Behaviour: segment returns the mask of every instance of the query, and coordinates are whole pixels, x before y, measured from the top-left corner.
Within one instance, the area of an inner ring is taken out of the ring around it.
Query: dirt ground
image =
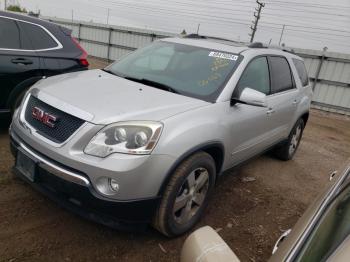
[[[292,161],[284,162],[275,159],[269,155],[264,155],[246,164],[238,170],[230,171],[220,178],[206,214],[197,227],[209,225],[219,230],[220,234],[242,261],[265,261],[269,258],[273,245],[281,232],[293,226],[318,193],[327,186],[329,173],[342,165],[350,156],[350,118],[313,110],[298,152]],[[13,176],[11,169],[13,159],[9,151],[7,130],[4,128],[0,130],[0,261],[154,261],[178,261],[182,245],[187,235],[169,240],[152,229],[142,233],[122,233],[85,220],[60,208],[23,182]],[[244,182],[246,177],[255,178],[254,182]],[[99,62],[96,66],[101,67],[105,63]]]

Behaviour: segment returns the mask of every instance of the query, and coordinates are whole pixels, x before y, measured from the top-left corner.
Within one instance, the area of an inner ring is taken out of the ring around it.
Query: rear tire
[[[304,127],[304,123],[303,119],[300,118],[296,123],[290,133],[288,138],[286,142],[285,142],[280,146],[274,150],[274,155],[281,160],[286,161],[291,160],[295,154],[299,146],[303,133]]]
[[[159,207],[154,218],[153,225],[158,231],[169,237],[181,235],[191,229],[200,219],[205,210],[214,187],[216,174],[216,169],[214,160],[210,155],[204,152],[198,152],[188,158],[177,167],[168,183]]]

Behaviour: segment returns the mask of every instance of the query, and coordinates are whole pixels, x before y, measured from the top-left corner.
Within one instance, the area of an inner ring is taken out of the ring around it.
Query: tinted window
[[[308,75],[303,61],[302,60],[294,59],[293,58],[293,62],[297,70],[298,74],[299,77],[301,81],[303,86],[304,86],[308,85],[309,81]]]
[[[19,29],[15,21],[10,19],[0,18],[0,48],[17,49],[21,48],[20,47],[20,40]]]
[[[239,95],[243,90],[244,88],[248,87],[261,92],[265,94],[269,94],[270,92],[270,85],[269,72],[268,65],[266,57],[259,57],[261,58],[257,58],[251,62],[249,64],[242,75],[237,87],[238,89]]]
[[[269,58],[272,80],[271,78],[272,89],[272,93],[275,93],[287,90],[293,88],[293,83],[290,68],[288,63],[286,59],[282,57],[271,57]]]
[[[24,41],[22,49],[32,49],[36,50],[52,48],[57,47],[57,44],[50,35],[47,34],[41,27],[31,24],[20,22],[18,22],[22,32],[26,35],[28,40]]]

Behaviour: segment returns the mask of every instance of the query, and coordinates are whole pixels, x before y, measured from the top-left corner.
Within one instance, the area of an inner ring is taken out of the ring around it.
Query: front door
[[[236,104],[230,108],[230,131],[232,136],[229,142],[229,148],[231,155],[231,161],[232,166],[237,164],[255,155],[265,149],[271,142],[270,132],[271,128],[271,124],[269,121],[268,108],[242,104]],[[241,78],[235,89],[234,94],[235,97],[239,97],[240,93],[247,87],[261,92],[267,95],[270,93],[270,79],[267,58],[263,56],[253,59],[247,66],[241,77]]]

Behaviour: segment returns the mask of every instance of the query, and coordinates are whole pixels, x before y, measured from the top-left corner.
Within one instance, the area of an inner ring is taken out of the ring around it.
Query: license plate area
[[[36,181],[35,180],[35,176],[37,163],[35,159],[34,159],[25,152],[23,150],[19,149],[17,153],[16,161],[16,165],[15,166],[19,172],[32,182]]]

